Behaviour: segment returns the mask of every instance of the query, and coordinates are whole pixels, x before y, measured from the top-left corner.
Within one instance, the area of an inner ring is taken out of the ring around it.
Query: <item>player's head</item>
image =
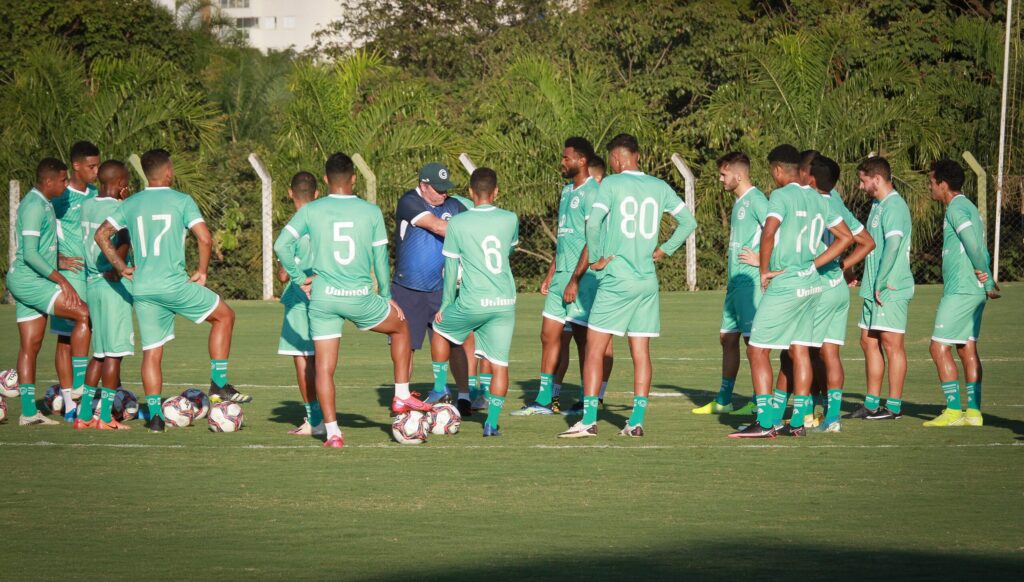
[[[590,177],[594,178],[599,183],[605,178],[606,169],[604,159],[595,154],[588,162],[588,170]]]
[[[801,160],[798,172],[798,183],[805,186],[810,185],[810,171],[811,165],[815,158],[821,155],[817,150],[805,150],[801,152]]]
[[[930,170],[929,188],[933,199],[940,201],[947,201],[957,194],[961,192],[965,179],[965,173],[962,167],[958,162],[948,159],[942,159],[933,163]]]
[[[612,173],[618,173],[627,170],[633,170],[638,168],[639,148],[638,142],[636,136],[624,133],[620,133],[609,141],[606,147],[608,154],[608,160]]]
[[[576,136],[565,139],[561,162],[561,174],[564,179],[573,179],[580,175],[587,175],[589,162],[594,156],[594,150],[592,145],[586,138]]]
[[[297,209],[303,205],[317,198],[319,194],[316,179],[312,173],[304,171],[300,171],[293,176],[289,185],[288,194]]]
[[[325,170],[324,181],[328,186],[330,193],[347,194],[351,194],[353,190],[356,180],[356,172],[353,160],[348,155],[338,152],[329,156],[325,163]]]
[[[127,197],[129,190],[129,174],[127,166],[121,160],[111,159],[103,162],[98,169],[98,176],[100,184],[99,189],[99,196],[119,199],[123,199]]]
[[[741,185],[749,182],[750,161],[747,155],[741,152],[736,151],[725,154],[716,161],[719,172],[719,180],[726,191],[739,195],[743,192],[737,192]]]
[[[443,204],[447,198],[447,194],[454,186],[450,179],[450,173],[448,167],[440,163],[428,163],[420,170],[419,177],[419,191],[426,202],[433,206],[439,206]]]
[[[52,199],[62,194],[66,189],[68,182],[67,167],[61,160],[54,158],[44,158],[37,164],[36,175],[36,189],[46,197]]]
[[[887,159],[880,156],[874,156],[866,159],[858,165],[859,188],[873,197],[877,197],[886,195],[892,191],[891,174],[891,168]]]
[[[486,204],[491,202],[496,199],[498,192],[497,175],[493,169],[485,167],[480,167],[473,171],[470,178],[469,191],[473,200],[476,205]]]
[[[70,159],[75,177],[83,183],[88,184],[96,181],[100,162],[100,153],[98,147],[89,141],[78,141],[71,146],[70,153]]]
[[[814,188],[819,192],[825,194],[830,193],[835,187],[840,175],[840,167],[836,161],[822,155],[818,155],[813,158],[808,168],[809,185]]]
[[[774,148],[768,155],[767,159],[769,163],[769,170],[776,185],[781,187],[791,182],[796,182],[798,178],[798,172],[801,161],[801,156],[799,151],[793,146],[789,144],[783,144]]]
[[[166,149],[159,148],[147,151],[141,157],[141,163],[142,169],[150,186],[161,187],[168,186],[172,183],[174,175],[173,165],[170,154]]]

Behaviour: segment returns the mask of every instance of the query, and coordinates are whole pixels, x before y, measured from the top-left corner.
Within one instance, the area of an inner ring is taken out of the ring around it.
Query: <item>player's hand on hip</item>
[[[58,254],[58,266],[60,270],[78,272],[83,270],[83,262],[81,257],[70,257]]]
[[[984,272],[980,270],[975,270],[975,274],[979,282],[983,283],[983,284],[987,282],[988,280],[988,275]]]
[[[551,281],[552,280],[550,276],[546,276],[541,285],[539,290],[542,295],[546,295],[549,293]]]
[[[207,280],[207,274],[203,272],[197,272],[190,277],[190,281],[198,284],[205,287]]]
[[[307,277],[307,279],[298,287],[306,294],[307,298],[311,298],[311,291],[312,283],[316,275],[314,275]]]
[[[573,276],[567,284],[563,294],[562,300],[566,303],[571,303],[575,301],[577,297],[578,291],[578,280]]]
[[[439,310],[436,314],[434,318],[435,323],[442,323],[443,319],[443,315],[442,311]]]
[[[406,320],[404,312],[401,308],[393,299],[389,299],[388,302],[392,309],[394,309],[398,316],[400,320]]]
[[[135,267],[128,266],[123,269],[119,272],[121,278],[126,279],[133,282],[133,276],[135,269]]]
[[[603,257],[594,263],[590,265],[591,270],[596,271],[600,271],[604,269],[615,257],[614,255],[606,257]]]
[[[659,261],[667,255],[661,248],[657,248],[652,255],[652,259],[655,263]]]
[[[750,266],[759,267],[760,265],[759,255],[750,248],[744,246],[739,255],[739,262]]]
[[[882,297],[883,292],[890,292],[896,290],[887,284],[886,287],[882,289],[876,289],[875,294],[875,299],[876,303],[880,306],[884,305]],[[886,297],[886,302],[889,299]]]
[[[784,270],[780,270],[778,271],[770,271],[761,273],[760,278],[761,287],[762,291],[766,291],[771,281],[776,277],[784,272]]]

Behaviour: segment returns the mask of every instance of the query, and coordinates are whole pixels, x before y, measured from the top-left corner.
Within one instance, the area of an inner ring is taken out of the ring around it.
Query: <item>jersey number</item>
[[[489,235],[482,240],[481,247],[484,254],[485,266],[490,272],[496,275],[501,274],[502,271],[503,259],[501,251],[501,242],[495,235]]]
[[[333,256],[336,262],[342,265],[348,265],[355,259],[355,242],[350,236],[342,234],[341,230],[354,227],[354,222],[333,222],[333,240],[337,243],[342,243],[347,245],[347,253],[344,255],[337,250],[334,251]]]
[[[156,257],[161,255],[161,243],[164,236],[171,227],[172,216],[168,214],[155,214],[150,217],[151,222],[163,222],[163,227],[153,240],[152,256]],[[137,224],[141,246],[140,251],[143,258],[147,257],[150,249],[147,248],[147,242],[143,217],[139,216],[137,219]]]
[[[622,220],[620,227],[623,234],[630,239],[635,239],[638,233],[645,239],[653,239],[658,233],[658,221],[660,214],[657,202],[652,198],[645,198],[640,204],[634,197],[630,196],[622,200],[619,210],[622,215]]]
[[[802,242],[804,233],[809,229],[808,238],[808,251],[814,253],[822,239],[825,228],[825,222],[823,216],[817,213],[809,225],[805,225],[800,231],[796,240],[796,252],[799,253],[802,251]]]

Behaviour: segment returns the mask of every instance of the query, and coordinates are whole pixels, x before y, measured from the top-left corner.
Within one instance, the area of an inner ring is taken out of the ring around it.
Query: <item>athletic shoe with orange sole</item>
[[[131,430],[131,427],[125,424],[123,424],[113,419],[109,422],[105,422],[100,419],[97,419],[94,421],[96,430]]]
[[[391,407],[392,412],[398,414],[410,411],[419,411],[424,412],[434,410],[432,405],[417,398],[418,393],[413,393],[410,397],[403,399],[394,396]]]
[[[325,442],[323,446],[326,448],[334,448],[339,449],[344,447],[344,443],[343,436],[339,435],[335,435],[328,438]]]
[[[83,420],[77,417],[73,425],[74,430],[80,430],[91,429],[96,428],[96,420],[94,419],[87,421]]]

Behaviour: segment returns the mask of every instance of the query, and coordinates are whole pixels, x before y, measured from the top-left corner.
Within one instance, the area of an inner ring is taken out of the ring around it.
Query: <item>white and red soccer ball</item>
[[[454,405],[444,403],[440,404],[435,404],[432,411],[427,413],[429,430],[430,434],[440,436],[457,434],[461,425],[461,416],[458,410]]]
[[[173,427],[183,428],[191,425],[197,416],[198,411],[193,403],[189,400],[179,395],[169,398],[163,402],[162,407],[163,418],[167,424]]]
[[[236,403],[230,402],[221,402],[212,406],[209,411],[208,419],[209,429],[213,432],[236,432],[242,428],[244,420],[244,415],[241,406]]]
[[[11,369],[0,372],[0,396],[8,398],[14,398],[19,396],[19,392],[18,375],[16,369]]]
[[[430,430],[430,419],[424,413],[417,411],[410,411],[399,414],[395,417],[392,424],[392,432],[393,436],[398,443],[411,445],[420,444],[426,441]]]

